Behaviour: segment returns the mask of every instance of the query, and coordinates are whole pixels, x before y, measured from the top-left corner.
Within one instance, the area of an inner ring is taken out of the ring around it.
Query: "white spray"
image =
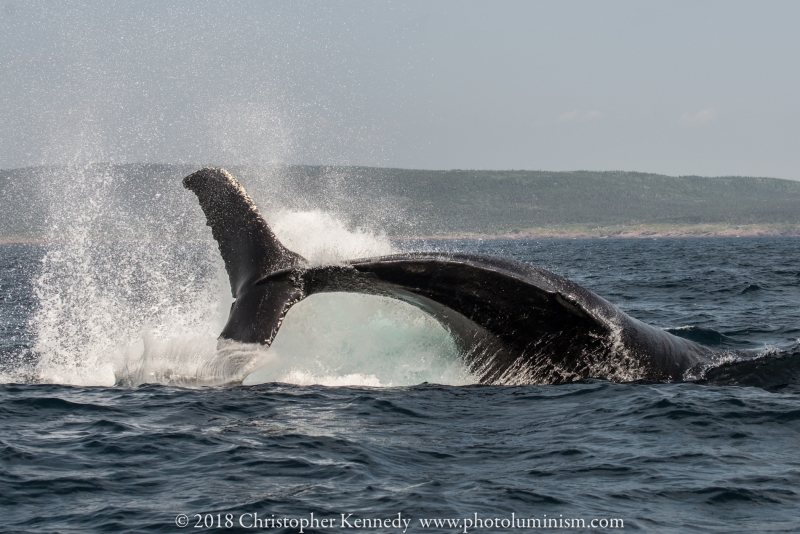
[[[231,302],[227,275],[201,212],[190,192],[162,210],[141,208],[158,200],[121,198],[124,178],[116,168],[84,168],[60,171],[49,178],[51,245],[44,257],[35,289],[39,304],[30,323],[35,332],[36,379],[43,382],[94,385],[158,383],[184,385],[211,385],[243,381],[247,384],[276,381],[304,384],[395,386],[431,382],[457,384],[471,381],[447,332],[435,321],[409,305],[378,297],[335,294],[313,296],[292,308],[271,348],[233,343],[218,343],[217,336],[224,325]],[[281,211],[267,216],[280,240],[315,264],[340,262],[350,258],[389,254],[393,249],[387,237],[361,228],[352,229],[332,214],[321,211]],[[170,234],[164,218],[173,218],[180,215],[183,234]],[[186,241],[187,227],[198,240]],[[178,178],[163,187],[180,187]]]

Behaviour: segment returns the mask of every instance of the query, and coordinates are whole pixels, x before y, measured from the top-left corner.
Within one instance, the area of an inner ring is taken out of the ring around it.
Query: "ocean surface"
[[[467,374],[446,331],[411,307],[376,297],[320,294],[294,307],[269,351],[239,346],[218,351],[216,340],[231,301],[222,264],[213,242],[97,244],[76,234],[60,245],[0,245],[0,532],[168,532],[212,530],[290,532],[518,532],[525,531],[748,532],[800,532],[800,238],[756,238],[428,241],[394,243],[362,233],[339,239],[350,255],[414,249],[461,251],[507,257],[547,268],[588,288],[640,320],[720,350],[719,363],[678,383],[614,383],[596,379],[559,386],[482,386]],[[291,249],[304,240],[289,233],[299,220],[288,216],[275,230]],[[230,358],[250,363],[234,368],[225,363]]]

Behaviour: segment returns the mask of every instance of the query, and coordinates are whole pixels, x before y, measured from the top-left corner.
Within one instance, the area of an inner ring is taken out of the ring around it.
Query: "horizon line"
[[[800,181],[800,178],[784,178],[769,176],[747,175],[710,175],[691,174],[673,175],[642,171],[631,171],[618,169],[608,170],[592,170],[586,169],[564,170],[524,169],[457,168],[443,169],[431,169],[351,164],[321,164],[287,163],[231,164],[211,164],[147,162],[133,162],[119,163],[98,161],[84,164],[52,164],[30,165],[18,167],[0,167],[0,172],[7,171],[11,172],[45,168],[85,168],[95,166],[123,167],[128,166],[163,166],[203,168],[208,167],[244,168],[273,167],[300,167],[340,169],[366,169],[440,173],[455,172],[513,172],[536,173],[573,174],[580,173],[621,174],[636,174],[674,178],[745,178],[796,181]]]

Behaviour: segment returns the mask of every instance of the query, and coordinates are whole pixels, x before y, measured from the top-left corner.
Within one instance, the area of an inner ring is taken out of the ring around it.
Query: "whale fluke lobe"
[[[196,194],[214,238],[217,242],[230,279],[232,294],[236,298],[247,286],[260,278],[278,270],[295,268],[306,263],[300,255],[286,249],[279,241],[259,213],[255,205],[244,189],[232,175],[223,169],[217,168],[202,168],[183,179],[183,186]]]
[[[289,308],[311,294],[327,292],[350,292],[391,297],[415,306],[440,322],[453,336],[470,370],[484,383],[511,384],[555,384],[593,377],[619,381],[639,380],[681,380],[686,371],[709,359],[711,350],[633,319],[599,296],[571,281],[543,269],[510,260],[466,254],[412,253],[350,261],[345,264],[309,267],[303,257],[283,247],[243,188],[225,169],[205,168],[184,178],[184,186],[196,193],[223,258],[235,300],[221,338],[247,343],[271,345]]]

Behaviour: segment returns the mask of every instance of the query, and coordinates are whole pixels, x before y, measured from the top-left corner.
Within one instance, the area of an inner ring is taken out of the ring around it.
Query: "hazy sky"
[[[347,164],[443,169],[635,170],[670,174],[755,175],[800,179],[800,2],[669,1],[445,2],[35,2],[0,0],[0,168],[97,161],[241,164],[282,163]]]

